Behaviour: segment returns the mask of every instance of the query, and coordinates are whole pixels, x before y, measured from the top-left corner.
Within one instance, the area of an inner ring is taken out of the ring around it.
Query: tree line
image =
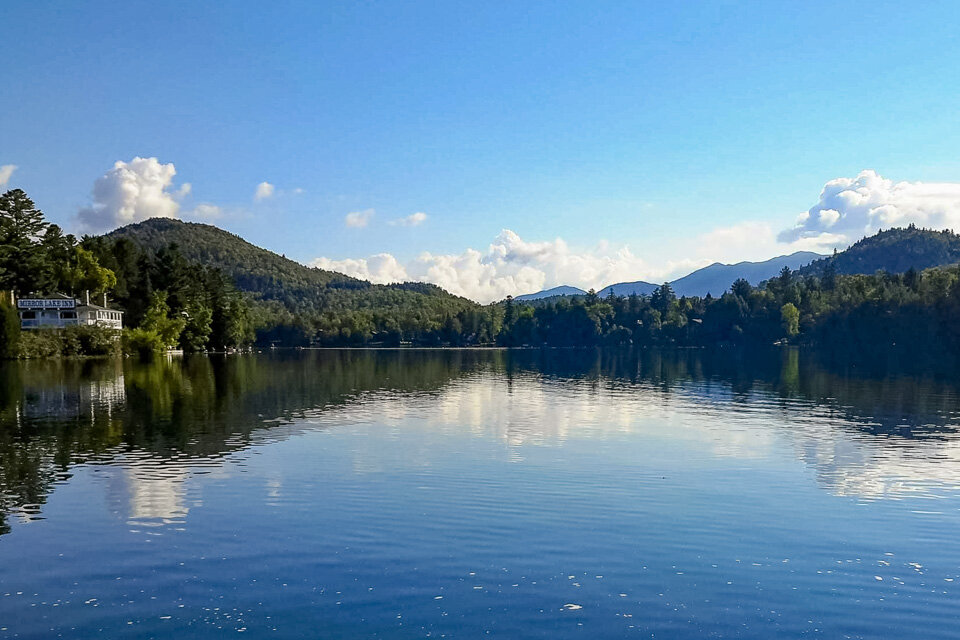
[[[960,267],[954,265],[896,274],[881,271],[870,275],[839,275],[829,263],[818,276],[803,276],[785,267],[778,276],[755,286],[740,278],[719,297],[677,297],[668,283],[661,286],[649,296],[599,297],[594,293],[539,304],[504,301],[503,329],[497,340],[503,345],[596,346],[651,345],[701,346],[721,344],[751,345],[781,343],[814,344],[833,348],[866,349],[895,345],[910,348],[933,348],[960,354],[960,326],[954,321],[960,311]]]

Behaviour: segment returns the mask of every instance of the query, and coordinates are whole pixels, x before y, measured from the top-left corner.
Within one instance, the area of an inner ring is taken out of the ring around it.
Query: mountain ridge
[[[530,301],[550,297],[558,296],[585,295],[587,292],[579,288],[564,285],[559,286],[529,294],[522,294],[512,298],[517,301]]]
[[[690,297],[694,296],[703,297],[708,294],[718,296],[728,289],[733,282],[741,277],[755,285],[778,274],[784,266],[789,266],[793,271],[816,260],[828,257],[814,252],[797,251],[791,254],[779,256],[763,261],[742,261],[731,264],[715,262],[669,282],[677,295]],[[606,286],[596,293],[601,297],[609,296],[612,291],[615,296],[650,295],[661,285],[639,280],[630,282],[621,282]],[[513,298],[519,301],[530,301],[553,297],[557,289],[571,289],[581,291],[575,287],[561,286]]]
[[[303,342],[310,342],[315,335],[328,336],[335,344],[337,339],[348,340],[353,336],[392,335],[395,342],[408,335],[430,336],[433,341],[444,326],[455,318],[475,318],[481,308],[476,302],[448,293],[436,285],[417,282],[380,285],[335,272],[307,266],[248,242],[238,235],[211,225],[161,218],[152,218],[91,239],[110,245],[125,241],[151,257],[174,246],[188,262],[218,269],[232,280],[237,289],[249,297],[266,324],[276,328],[273,334],[264,336],[264,341],[287,330],[282,327],[295,327]]]

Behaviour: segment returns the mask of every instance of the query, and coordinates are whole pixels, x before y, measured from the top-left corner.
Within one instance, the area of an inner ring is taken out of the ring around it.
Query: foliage
[[[209,307],[197,302],[192,302],[184,312],[184,327],[179,337],[179,341],[185,351],[192,352],[197,352],[205,350],[210,337],[213,312]]]
[[[79,346],[79,351],[74,355],[97,356],[120,355],[120,336],[118,330],[94,325],[83,325],[74,327],[68,327],[62,330],[66,335],[75,336]]]
[[[14,307],[5,299],[0,302],[0,359],[17,358],[19,351],[19,344],[21,331],[19,317]]]
[[[796,336],[799,332],[799,311],[793,303],[789,302],[781,306],[781,323],[785,333],[788,338]]]
[[[37,330],[23,331],[20,338],[18,356],[25,359],[60,357],[64,351],[59,330],[50,330]]]
[[[43,214],[21,189],[13,189],[0,195],[0,289],[13,290],[19,294],[49,291],[56,285],[54,274],[54,263],[48,259],[48,249],[53,253],[64,246],[75,242],[72,236],[64,236],[58,227],[45,222]]]
[[[155,291],[151,296],[150,304],[139,327],[147,332],[151,332],[157,335],[163,345],[167,348],[174,348],[178,343],[181,335],[186,325],[186,320],[182,317],[171,317],[171,309],[167,302],[167,294],[162,291]]]
[[[122,349],[124,354],[136,356],[143,360],[149,360],[156,354],[162,352],[167,348],[167,344],[155,330],[140,328],[124,329],[122,336]]]
[[[111,290],[116,286],[117,280],[115,273],[111,270],[101,266],[92,252],[85,249],[81,246],[75,246],[73,250],[72,259],[68,260],[62,269],[61,281],[65,284],[64,290],[75,292],[88,291],[94,296],[98,296]]]
[[[18,353],[19,357],[27,359],[36,358],[118,355],[120,351],[119,336],[116,330],[93,325],[67,327],[62,329],[43,329],[23,331],[20,336]]]
[[[156,331],[170,348],[179,347],[187,351],[222,350],[241,347],[254,341],[256,322],[270,322],[268,314],[254,314],[249,300],[237,290],[228,276],[218,269],[190,262],[176,245],[165,246],[155,253],[149,253],[125,238],[89,237],[83,240],[84,245],[116,273],[117,283],[114,294],[117,304],[127,311],[126,321],[128,326],[139,326]]]

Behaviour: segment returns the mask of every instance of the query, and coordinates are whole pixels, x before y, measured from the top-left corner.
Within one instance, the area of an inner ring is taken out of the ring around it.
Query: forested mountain
[[[530,301],[559,296],[584,295],[587,291],[571,286],[562,285],[553,288],[540,291],[535,293],[519,295],[513,299],[517,301]]]
[[[132,241],[141,248],[154,253],[165,247],[176,245],[185,259],[219,269],[231,277],[240,290],[251,293],[259,299],[280,301],[293,310],[322,307],[322,300],[337,290],[360,292],[373,292],[389,289],[452,297],[438,287],[426,284],[404,285],[376,285],[335,272],[312,268],[247,242],[239,236],[211,225],[192,223],[166,218],[153,218],[143,222],[122,227],[108,234],[109,239],[125,238]]]
[[[435,285],[420,283],[377,285],[333,272],[309,267],[249,243],[238,236],[213,226],[155,217],[144,222],[123,227],[87,243],[96,246],[128,242],[153,256],[172,247],[189,262],[218,270],[228,276],[238,288],[252,299],[261,342],[279,340],[285,343],[364,343],[370,341],[397,343],[410,340],[429,343],[440,340],[443,334],[464,332],[479,341],[493,341],[494,329],[491,318],[474,302],[448,293]]]
[[[851,275],[858,274],[872,274],[878,271],[894,273],[905,273],[911,269],[918,270],[960,262],[960,236],[949,230],[938,231],[918,228],[912,225],[905,228],[893,228],[862,239],[845,250],[834,255],[814,262],[799,271],[801,275],[822,275],[831,270],[837,274]]]

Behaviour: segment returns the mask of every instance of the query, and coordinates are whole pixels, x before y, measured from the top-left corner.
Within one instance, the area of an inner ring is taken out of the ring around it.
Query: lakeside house
[[[25,330],[32,329],[61,328],[72,326],[81,326],[94,325],[118,330],[122,329],[123,311],[108,308],[105,294],[102,306],[90,302],[88,292],[83,302],[73,297],[60,294],[43,298],[20,298],[16,302],[21,328]]]

